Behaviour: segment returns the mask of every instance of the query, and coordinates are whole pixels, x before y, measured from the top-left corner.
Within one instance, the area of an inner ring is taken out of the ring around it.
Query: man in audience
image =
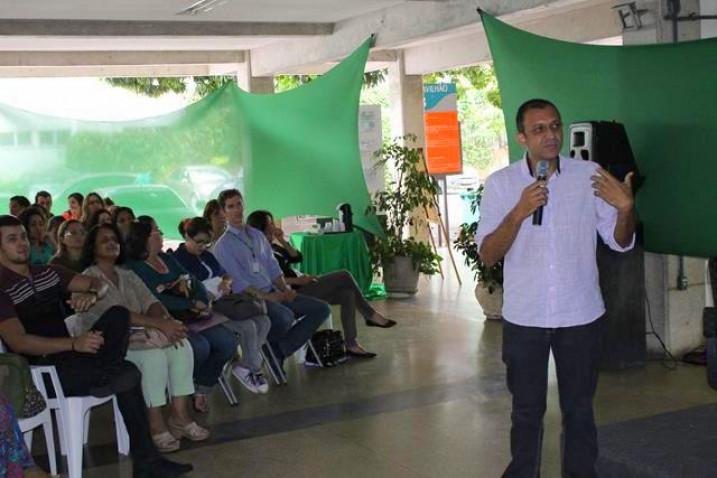
[[[135,478],[164,478],[175,477],[190,471],[193,466],[174,463],[161,457],[151,439],[140,382],[141,376],[136,367],[124,359],[128,344],[130,315],[126,308],[116,306],[106,311],[89,332],[77,337],[70,337],[64,322],[62,299],[72,292],[70,304],[75,311],[85,311],[107,292],[109,286],[104,280],[74,273],[64,268],[55,266],[31,266],[29,262],[30,246],[26,231],[19,220],[11,216],[0,216],[0,337],[12,351],[27,356],[31,363],[55,366],[65,394],[71,396],[91,395],[104,397],[116,394],[119,407],[128,430]]]
[[[36,193],[35,198],[35,204],[44,208],[47,213],[48,217],[53,217],[52,210],[52,197],[50,193],[44,190]]]
[[[271,326],[268,337],[268,341],[281,365],[284,359],[292,354],[307,342],[318,328],[330,315],[330,307],[326,302],[296,293],[286,284],[282,271],[274,257],[272,248],[263,233],[249,226],[244,223],[244,205],[241,193],[235,189],[221,191],[218,200],[227,221],[227,229],[217,242],[213,253],[219,262],[232,278],[232,290],[237,293],[246,292],[266,300]],[[295,319],[302,318],[299,322],[294,323]]]
[[[9,203],[9,211],[12,216],[18,217],[24,210],[30,206],[30,202],[28,198],[20,195],[17,195],[10,198]]]

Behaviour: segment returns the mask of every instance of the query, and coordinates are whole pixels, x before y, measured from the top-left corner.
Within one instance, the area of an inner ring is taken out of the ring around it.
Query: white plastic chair
[[[23,433],[24,439],[28,450],[32,450],[33,433],[34,429],[42,426],[45,437],[46,446],[50,467],[50,471],[52,475],[57,475],[57,463],[51,409],[48,404],[42,412],[32,417],[19,419],[18,421],[20,429]],[[38,367],[33,367],[31,371],[33,382],[47,403],[48,399],[47,393],[40,371]]]
[[[66,397],[54,367],[38,367],[38,373],[44,376],[48,376],[55,392],[55,398],[48,399],[48,407],[56,412],[60,442],[61,453],[67,457],[68,474],[70,478],[82,478],[83,447],[87,444],[89,425],[89,411],[93,408],[111,401],[113,405],[115,426],[118,452],[124,455],[129,455],[129,437],[121,414],[117,405],[116,396],[112,396],[101,398],[90,396],[78,396]],[[78,437],[82,437],[81,442]]]
[[[129,455],[129,437],[120,411],[115,396],[100,398],[89,396],[80,396],[66,397],[54,366],[31,366],[33,380],[42,394],[47,397],[44,378],[48,377],[53,387],[55,394],[55,398],[46,398],[48,406],[43,413],[54,411],[57,419],[61,453],[67,457],[68,473],[69,478],[82,478],[83,447],[87,444],[89,427],[89,410],[112,400],[113,406],[118,452],[123,455]],[[56,473],[54,438],[47,446],[53,475]],[[44,428],[46,436],[52,437],[52,432]],[[4,351],[4,346],[0,340],[0,351]],[[81,443],[76,437],[83,437]]]
[[[42,426],[45,437],[50,469],[52,475],[57,475],[57,465],[51,409],[48,404],[43,411],[36,415],[28,418],[19,418],[18,423],[28,450],[32,451],[32,442],[34,429]],[[31,371],[33,382],[47,403],[49,403],[45,386],[39,371],[39,367],[32,367]],[[6,352],[4,344],[0,339],[0,353]]]

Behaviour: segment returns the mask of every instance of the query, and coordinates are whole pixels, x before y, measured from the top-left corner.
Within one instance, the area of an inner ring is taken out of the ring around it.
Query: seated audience
[[[241,351],[241,359],[232,367],[232,373],[246,389],[254,393],[266,393],[269,385],[262,372],[262,364],[261,347],[265,344],[271,325],[265,309],[266,305],[260,300],[245,294],[234,294],[231,290],[231,279],[208,249],[211,245],[212,226],[200,216],[180,222],[178,230],[185,240],[172,255],[195,278],[202,281],[208,291],[213,309],[231,319],[222,324],[238,334]]]
[[[18,217],[26,208],[30,207],[30,202],[28,198],[20,195],[17,195],[10,198],[9,203],[9,211],[12,216]]]
[[[195,408],[200,411],[208,411],[208,395],[216,384],[224,366],[235,354],[237,349],[237,337],[210,314],[209,301],[205,290],[201,282],[192,279],[184,268],[171,256],[162,252],[163,246],[162,234],[153,220],[148,224],[137,221],[131,224],[127,241],[128,267],[142,279],[149,289],[162,303],[172,316],[185,322],[189,328],[188,337],[194,352]]]
[[[35,198],[35,205],[43,208],[47,213],[48,218],[53,216],[52,212],[52,197],[50,193],[44,190],[36,193]]]
[[[127,350],[130,314],[126,308],[116,306],[107,310],[87,333],[71,338],[65,325],[61,302],[67,293],[72,293],[70,301],[75,310],[84,312],[107,293],[108,285],[101,279],[74,273],[62,267],[50,266],[32,266],[29,262],[30,245],[24,228],[19,220],[11,216],[0,216],[0,336],[11,351],[27,356],[32,364],[51,365],[55,367],[66,396],[86,396],[106,397],[115,394],[129,435],[134,478],[169,478],[191,471],[192,466],[173,463],[160,456],[151,438],[140,383],[140,373],[134,365],[124,359]]]
[[[61,215],[67,220],[73,219],[80,220],[82,216],[82,210],[84,201],[84,197],[80,192],[75,192],[70,194],[67,198],[68,202],[68,210]]]
[[[203,211],[203,218],[211,224],[212,232],[212,243],[214,244],[224,232],[226,227],[226,219],[217,199],[213,199],[208,201]]]
[[[85,198],[82,204],[82,215],[80,219],[83,224],[88,231],[89,229],[89,223],[91,218],[94,213],[101,210],[105,208],[104,202],[102,198],[98,193],[94,192],[90,192]]]
[[[36,265],[47,264],[53,256],[55,252],[51,244],[47,239],[45,212],[41,207],[33,206],[26,209],[20,214],[19,218],[26,230],[31,247],[30,254],[30,263]]]
[[[36,467],[31,455],[27,448],[14,411],[9,402],[0,393],[0,477],[5,478],[50,478],[50,475]],[[2,377],[0,374],[0,384]]]
[[[326,274],[319,277],[310,275],[301,275],[291,268],[290,264],[298,264],[303,260],[302,255],[285,239],[283,231],[275,225],[271,213],[267,211],[253,211],[247,219],[248,225],[262,231],[274,250],[274,254],[281,268],[287,283],[300,293],[323,300],[333,305],[341,305],[341,318],[347,350],[350,355],[363,358],[373,358],[375,354],[365,351],[357,341],[356,310],[360,313],[368,326],[387,328],[394,326],[396,322],[385,318],[371,307],[350,272],[343,270]]]
[[[142,375],[141,384],[148,411],[150,428],[154,442],[161,453],[179,450],[181,437],[185,437],[193,441],[200,441],[208,438],[209,432],[191,419],[188,410],[188,400],[194,393],[193,376],[193,352],[186,338],[186,326],[173,318],[139,278],[132,271],[118,267],[124,263],[124,248],[115,225],[101,224],[90,230],[84,245],[82,263],[88,267],[83,274],[105,280],[110,285],[107,294],[84,313],[78,314],[79,328],[83,333],[91,329],[95,322],[111,307],[123,306],[129,309],[131,326],[144,328],[132,333],[126,358],[137,366]],[[171,409],[166,425],[161,410],[167,403],[167,393],[171,398]]]
[[[236,293],[248,293],[266,301],[268,315],[271,321],[271,327],[268,337],[269,343],[281,367],[284,360],[304,345],[331,313],[329,305],[325,302],[302,294],[298,294],[287,285],[282,272],[274,256],[270,245],[263,233],[245,224],[243,214],[244,210],[243,199],[240,192],[235,189],[221,191],[218,200],[229,225],[214,247],[214,254],[218,261],[232,278],[232,291]]]
[[[74,219],[70,219],[60,224],[57,234],[58,240],[58,249],[55,255],[51,259],[49,263],[53,265],[60,265],[78,273],[84,269],[81,258],[86,232],[80,221]]]
[[[130,226],[136,219],[134,212],[130,207],[124,207],[120,206],[115,209],[112,215],[112,219],[113,223],[118,229],[122,235],[122,239],[126,241],[129,231]]]
[[[58,235],[58,230],[60,225],[65,221],[64,217],[60,216],[53,216],[49,219],[47,223],[47,227],[46,240],[52,244],[54,250],[57,251],[59,250]]]
[[[104,200],[105,208],[112,214],[117,207],[114,202],[110,197],[105,197]]]
[[[88,221],[85,225],[86,230],[89,231],[93,228],[98,225],[108,224],[112,224],[112,214],[106,209],[101,209],[94,212],[90,217]]]

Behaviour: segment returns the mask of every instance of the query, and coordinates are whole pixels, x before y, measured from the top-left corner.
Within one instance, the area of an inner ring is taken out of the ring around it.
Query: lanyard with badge
[[[228,230],[241,242],[248,248],[252,256],[252,273],[257,274],[261,273],[261,269],[260,264],[250,237],[247,232],[243,233],[248,237],[249,241],[248,242],[238,234],[239,230],[235,231],[230,229]]]

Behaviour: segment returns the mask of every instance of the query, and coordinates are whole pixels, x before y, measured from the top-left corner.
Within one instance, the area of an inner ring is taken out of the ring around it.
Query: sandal
[[[152,439],[155,445],[160,453],[170,453],[176,451],[180,448],[180,441],[168,431],[166,431],[158,434],[152,435]]]
[[[192,421],[184,425],[177,424],[171,417],[168,420],[167,425],[172,435],[177,439],[186,438],[192,441],[202,441],[209,438],[210,432],[206,429],[199,426],[196,422]]]

